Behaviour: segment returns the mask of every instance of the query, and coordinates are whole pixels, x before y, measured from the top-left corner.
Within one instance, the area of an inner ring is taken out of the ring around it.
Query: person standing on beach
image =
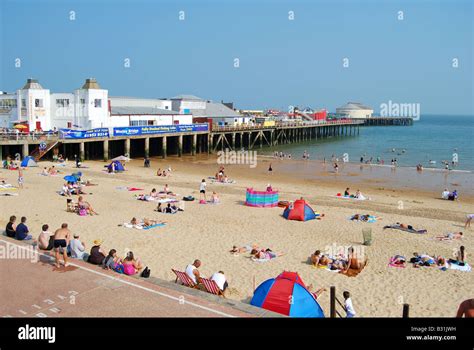
[[[344,309],[346,312],[346,317],[349,318],[354,318],[356,314],[356,313],[353,307],[352,301],[350,297],[350,292],[346,291],[344,291],[343,294],[343,296],[345,300],[344,305]]]
[[[207,185],[205,179],[202,179],[202,181],[200,185],[200,196],[201,200],[207,201],[206,196],[206,187]]]
[[[63,222],[60,229],[57,229],[54,234],[54,244],[53,244],[55,252],[55,258],[56,260],[55,265],[58,269],[60,266],[60,249],[62,252],[64,263],[65,268],[68,266],[67,257],[67,247],[69,243],[71,234],[70,230],[68,228],[68,224]]]
[[[474,217],[474,214],[468,214],[466,218],[467,218],[465,224],[465,229],[470,228],[471,222]]]
[[[272,174],[273,169],[272,168],[272,163],[270,163],[268,170],[269,174]]]
[[[18,186],[19,188],[23,188],[24,179],[23,176],[23,169],[22,171],[21,166],[19,166],[18,169]]]

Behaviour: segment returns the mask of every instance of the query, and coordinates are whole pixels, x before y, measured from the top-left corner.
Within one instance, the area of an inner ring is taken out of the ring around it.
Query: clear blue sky
[[[377,108],[388,101],[404,103],[420,103],[422,114],[474,114],[473,99],[473,78],[474,14],[472,0],[427,1],[417,0],[398,1],[368,0],[355,1],[329,0],[325,1],[207,0],[174,1],[116,0],[0,0],[1,21],[0,90],[11,91],[21,88],[28,77],[38,78],[41,84],[54,92],[69,92],[81,86],[86,77],[95,77],[111,96],[169,97],[179,94],[193,94],[207,99],[233,101],[238,108],[285,108],[289,105],[323,107],[331,110],[348,101],[359,101]],[[459,58],[459,68],[452,68],[452,58]],[[124,58],[130,58],[131,68],[124,68]],[[22,68],[15,68],[15,58],[22,60]],[[342,60],[349,57],[349,68],[343,68]],[[69,20],[69,11],[75,11],[76,21]],[[399,10],[404,11],[404,21],[397,20]],[[288,20],[288,11],[294,11],[295,20]],[[179,21],[180,10],[185,11],[185,21]],[[234,68],[234,58],[240,59],[240,68]]]

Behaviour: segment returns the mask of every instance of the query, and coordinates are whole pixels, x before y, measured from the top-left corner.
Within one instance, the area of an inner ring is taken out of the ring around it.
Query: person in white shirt
[[[85,245],[79,240],[79,236],[78,234],[74,234],[74,239],[70,242],[69,246],[72,258],[81,259],[83,259],[86,253],[85,252]]]
[[[200,274],[198,269],[201,265],[201,261],[197,259],[193,262],[194,263],[188,265],[185,270],[186,275],[196,284],[200,283]]]
[[[351,318],[355,317],[356,313],[353,307],[351,297],[350,299],[350,294],[348,291],[344,291],[343,294],[343,296],[345,300],[344,304],[344,308],[346,312],[346,316],[347,318]]]
[[[202,181],[200,185],[200,197],[202,201],[202,198],[205,202],[207,200],[206,197],[206,187],[207,185],[205,179],[202,179]]]
[[[51,240],[51,236],[55,235],[52,232],[48,231],[49,227],[46,223],[42,227],[42,231],[39,236],[38,239],[38,245],[40,249],[45,250],[51,250],[53,247],[53,240]]]
[[[220,271],[215,273],[211,276],[211,280],[215,281],[215,282],[219,289],[223,292],[228,288],[228,283],[225,276],[223,271]]]
[[[441,196],[443,200],[444,199],[448,199],[450,193],[449,190],[445,189],[443,190],[445,191],[443,191]]]

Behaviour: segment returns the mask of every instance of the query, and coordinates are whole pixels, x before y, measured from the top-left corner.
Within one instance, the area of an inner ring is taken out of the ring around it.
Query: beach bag
[[[85,208],[81,208],[79,211],[79,215],[82,216],[87,216],[87,210]]]
[[[142,271],[141,276],[141,277],[145,278],[149,278],[150,276],[151,271],[148,267],[144,267],[146,268]]]
[[[195,198],[192,196],[186,196],[182,198],[184,199],[182,200],[187,201],[194,201]]]
[[[121,264],[116,264],[113,269],[116,272],[122,274],[124,274],[124,266]]]

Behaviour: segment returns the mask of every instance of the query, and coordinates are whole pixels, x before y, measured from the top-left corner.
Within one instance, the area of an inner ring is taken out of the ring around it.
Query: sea
[[[297,143],[280,145],[265,149],[264,153],[270,155],[275,151],[291,154],[292,159],[301,159],[306,150],[311,160],[325,160],[329,163],[333,157],[338,158],[341,162],[344,157],[351,163],[360,163],[361,156],[366,161],[372,158],[372,163],[376,163],[377,159],[383,160],[385,165],[390,165],[392,159],[396,159],[398,167],[414,167],[418,164],[422,164],[424,168],[445,169],[444,161],[449,162],[452,170],[459,171],[474,172],[474,116],[423,115],[411,126],[361,126],[359,135],[334,137]],[[452,160],[456,160],[456,167],[452,167]]]

